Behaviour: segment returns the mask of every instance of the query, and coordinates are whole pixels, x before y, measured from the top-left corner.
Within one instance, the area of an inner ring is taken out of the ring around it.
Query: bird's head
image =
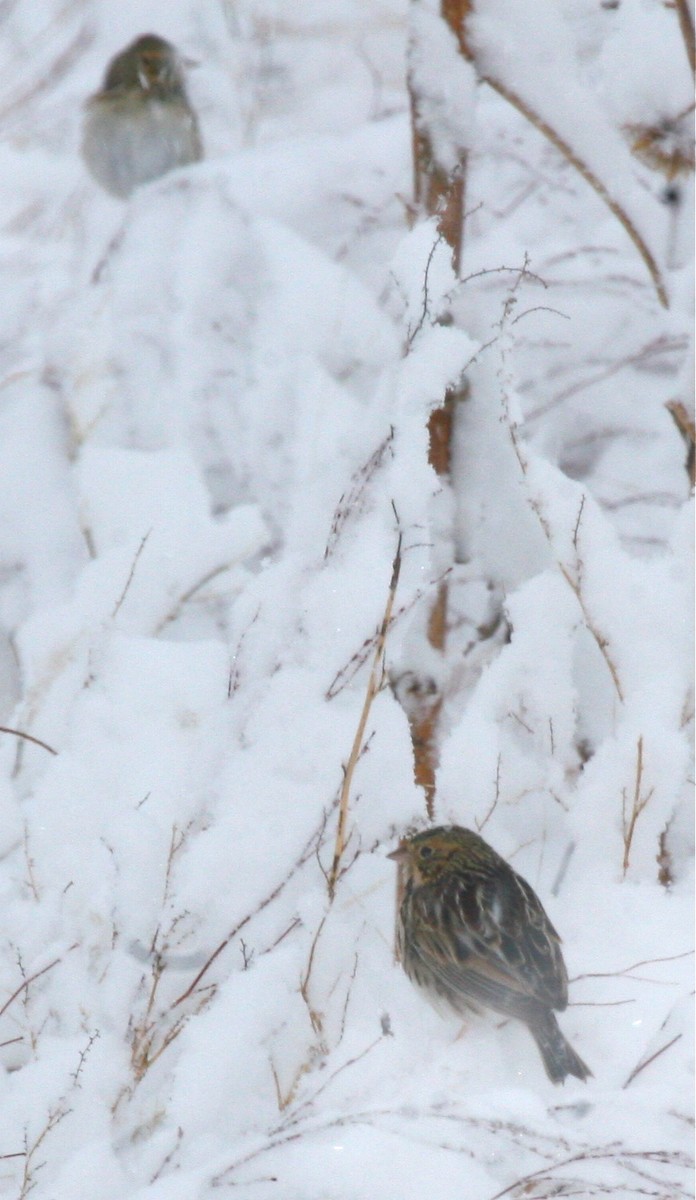
[[[397,862],[405,883],[411,883],[415,886],[433,883],[449,872],[456,870],[468,848],[469,831],[454,826],[433,828],[402,840],[396,850],[387,856]]]
[[[163,38],[153,34],[147,34],[138,38],[112,60],[107,70],[103,85],[104,92],[119,89],[135,89],[147,94],[166,95],[183,91],[184,81],[180,58],[175,48]]]

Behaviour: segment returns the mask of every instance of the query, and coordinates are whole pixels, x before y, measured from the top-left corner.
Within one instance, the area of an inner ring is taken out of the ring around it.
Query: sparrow
[[[101,88],[86,102],[81,151],[85,164],[96,181],[109,193],[120,198],[127,198],[136,188],[177,168],[200,160],[204,155],[196,114],[187,97],[181,58],[174,47],[164,39],[154,34],[146,34],[136,39],[109,62]]]
[[[398,862],[400,903],[397,924],[397,948],[405,973],[436,1007],[443,1006],[459,1015],[486,1008],[524,1022],[537,1045],[547,1074],[554,1083],[562,1083],[569,1074],[585,1081],[591,1072],[562,1034],[554,1013],[567,1008],[569,984],[558,935],[534,891],[482,837],[460,826],[442,826],[405,838],[388,857]]]

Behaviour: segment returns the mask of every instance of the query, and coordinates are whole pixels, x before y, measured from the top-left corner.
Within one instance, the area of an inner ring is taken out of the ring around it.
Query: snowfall
[[[690,402],[692,259],[689,174],[667,180],[631,150],[631,130],[675,119],[691,105],[691,75],[676,9],[655,0],[478,0],[470,31],[481,75],[499,80],[522,102],[513,104],[464,64],[431,4],[399,0],[7,0],[2,6],[0,514],[0,1196],[20,1200],[202,1200],[227,1194],[259,1200],[491,1200],[495,1197],[690,1196],[693,1074],[691,511],[686,445],[667,404]],[[493,1017],[450,1022],[425,1003],[394,958],[395,865],[386,858],[404,832],[436,822],[477,828],[534,887],[563,938],[571,1002],[559,1023],[594,1075],[553,1086],[525,1027]],[[79,155],[82,109],[111,56],[142,32],[158,32],[180,48],[205,142],[206,158],[116,201],[97,189]],[[414,207],[407,67],[409,36],[413,77],[442,150],[467,149],[466,218],[459,280],[433,218]],[[443,692],[434,816],[415,781],[405,697],[433,685]],[[463,378],[449,482],[428,465],[428,415]],[[443,656],[427,644],[428,615],[443,580],[448,590],[448,638]],[[347,836],[335,889],[328,888],[342,793]]]

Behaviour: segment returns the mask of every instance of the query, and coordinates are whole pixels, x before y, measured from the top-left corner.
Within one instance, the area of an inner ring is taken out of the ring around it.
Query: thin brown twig
[[[156,626],[154,632],[155,636],[159,635],[167,626],[179,617],[185,605],[217,577],[231,570],[235,564],[231,562],[221,564],[208,571],[204,576],[180,595],[174,606],[170,609],[169,613],[160,620]]]
[[[678,337],[671,338],[661,335],[636,351],[609,362],[604,362],[591,373],[563,387],[547,401],[528,413],[525,417],[527,421],[536,420],[545,415],[555,406],[609,379],[621,371],[634,366],[638,367],[662,356],[673,354],[686,346],[684,340]]]
[[[638,738],[637,747],[634,790],[630,813],[627,818],[626,807],[626,789],[622,790],[622,821],[624,841],[624,852],[622,868],[624,879],[628,870],[632,843],[638,819],[651,799],[655,790],[653,786],[644,796],[641,791],[643,774],[643,735]]]
[[[567,567],[563,563],[558,563],[560,571],[576,597],[586,626],[593,638],[606,664],[619,700],[623,703],[625,698],[617,667],[609,651],[609,643],[607,638],[597,627],[587,607],[579,582],[573,579]]]
[[[7,733],[26,740],[35,744],[45,749],[53,755],[58,756],[58,751],[40,739],[25,732],[4,726],[0,726],[0,732]]]
[[[636,1066],[622,1086],[624,1091],[637,1076],[648,1066],[679,1040],[682,1038],[683,1034],[679,1033],[668,1042],[656,1051],[645,1060]]]
[[[314,1033],[319,1037],[323,1039],[323,1023],[321,1014],[314,1008],[309,999],[309,983],[313,968],[315,955],[318,943],[328,915],[324,914],[320,921],[313,938],[304,975],[300,985],[300,993],[306,1006]],[[326,1053],[326,1048],[322,1045],[322,1050]]]
[[[498,805],[500,797],[500,782],[501,760],[502,756],[500,752],[497,757],[495,781],[495,789],[493,799],[488,809],[481,822],[475,819],[476,828],[479,833],[483,830]]]
[[[687,957],[693,956],[694,952],[692,949],[675,955],[660,957],[648,960],[641,960],[624,968],[609,972],[593,972],[587,973],[574,977],[573,982],[588,978],[611,978],[621,976],[626,976],[631,972],[641,967],[666,962],[670,962],[680,960]]]
[[[201,980],[219,956],[243,928],[279,896],[296,873],[313,854],[317,840],[317,835],[315,831],[308,840],[299,856],[284,879],[269,893],[262,900],[253,911],[245,915],[209,956],[189,986],[170,1004],[170,1011],[182,1003],[194,992]],[[326,816],[324,816],[320,827],[319,838],[325,828]],[[337,797],[332,808],[339,802]]]
[[[361,511],[366,490],[375,473],[379,470],[386,454],[390,453],[395,434],[395,427],[390,425],[388,432],[364,464],[352,473],[349,490],[341,495],[333,515],[331,526],[324,552],[324,558],[327,559],[333,552],[347,521]]]
[[[573,543],[576,554],[575,578],[567,566],[557,560],[559,569],[576,597],[586,626],[606,663],[619,699],[623,703],[624,695],[617,668],[610,653],[608,640],[597,626],[587,607],[582,588],[582,562],[579,551],[578,541],[585,499],[581,503],[573,534]],[[501,379],[501,395],[505,419],[515,455],[523,477],[527,478],[529,466],[526,455],[517,433],[517,428],[510,411],[509,399],[505,385]],[[527,257],[504,305],[499,325],[501,335],[505,330],[516,299],[516,293],[526,272]],[[539,501],[530,496],[529,503],[539,522],[550,549],[554,551],[553,534],[548,520],[541,509]],[[501,351],[503,367],[505,363],[505,351]]]
[[[360,648],[353,653],[349,661],[339,668],[324,694],[326,700],[332,700],[342,692],[349,684],[368,659],[380,635],[380,629],[376,629],[373,634],[365,638]],[[410,612],[422,598],[422,592],[418,591],[409,601],[392,614],[390,627],[394,625]],[[409,548],[416,548],[415,544]]]
[[[28,988],[31,983],[35,981],[61,962],[63,961],[63,956],[60,956],[32,975],[26,978],[18,988],[12,994],[0,1009],[0,1017],[4,1014],[16,998],[24,991]],[[68,953],[77,947],[77,942],[73,946],[69,947]]]
[[[630,1151],[620,1147],[603,1150],[583,1150],[563,1160],[541,1168],[518,1179],[507,1187],[496,1193],[490,1200],[499,1200],[525,1184],[525,1192],[521,1194],[530,1195],[528,1185],[534,1181],[543,1177],[547,1177],[553,1172],[565,1167],[576,1163],[617,1159],[635,1159],[662,1162],[682,1161],[682,1157],[679,1152],[665,1151]]]
[[[151,528],[143,537],[133,559],[129,573],[123,590],[112,612],[112,619],[116,617],[125,599],[132,582],[139,559],[152,532]]]

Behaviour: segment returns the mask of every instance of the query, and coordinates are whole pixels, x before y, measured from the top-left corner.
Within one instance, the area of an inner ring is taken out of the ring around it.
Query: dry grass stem
[[[399,532],[396,550],[392,565],[392,572],[384,614],[378,635],[363,706],[348,760],[343,772],[343,781],[339,796],[337,829],[332,863],[327,879],[329,898],[333,899],[346,843],[346,831],[353,774],[361,753],[367,721],[374,700],[381,688],[384,680],[386,641],[392,615],[401,566],[402,536]]]

